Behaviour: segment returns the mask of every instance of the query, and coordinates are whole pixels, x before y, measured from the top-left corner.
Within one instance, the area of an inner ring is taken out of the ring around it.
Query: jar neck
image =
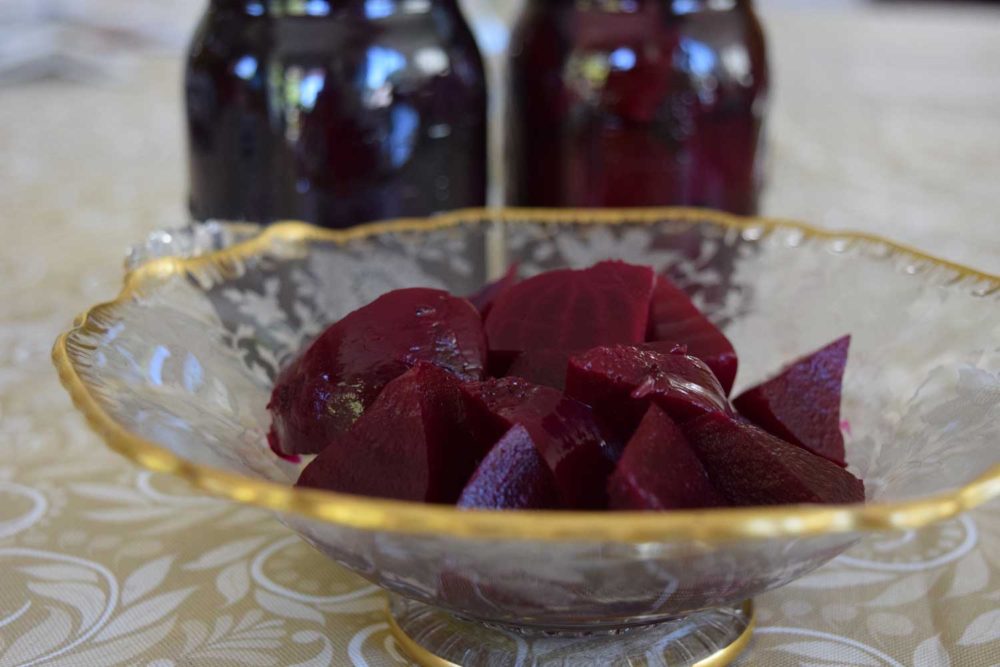
[[[234,11],[251,16],[283,17],[281,16],[321,17],[344,13],[375,20],[402,14],[424,14],[435,8],[458,9],[457,0],[209,0],[210,9]]]

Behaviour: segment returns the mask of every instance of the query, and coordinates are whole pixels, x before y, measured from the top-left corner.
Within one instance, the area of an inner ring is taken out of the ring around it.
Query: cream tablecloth
[[[0,88],[0,447],[0,667],[35,664],[51,666],[384,666],[409,664],[387,633],[379,593],[306,547],[264,512],[194,495],[174,480],[141,471],[104,449],[71,408],[47,360],[51,342],[79,308],[113,294],[118,283],[123,249],[153,228],[178,225],[184,220],[178,61],[145,57],[132,62],[126,78],[98,86],[51,80]],[[1000,269],[1000,13],[987,7],[861,10],[848,3],[819,14],[777,9],[768,12],[776,74],[767,213],[881,233],[995,273]],[[1000,504],[926,530],[871,539],[809,577],[758,599],[760,628],[742,665],[986,666],[1000,663]]]

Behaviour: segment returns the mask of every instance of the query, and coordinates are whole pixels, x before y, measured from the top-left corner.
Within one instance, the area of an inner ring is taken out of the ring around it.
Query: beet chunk
[[[605,261],[583,270],[554,270],[523,280],[498,296],[484,323],[490,350],[517,351],[541,349],[582,350],[599,345],[643,342],[645,338],[655,274],[649,267],[637,266],[618,261]]]
[[[840,415],[842,383],[851,336],[844,336],[815,352],[791,363],[776,376],[746,391],[733,401],[734,405],[743,416],[770,433],[786,441],[800,446],[841,466],[845,466],[845,452],[843,435],[840,428]]]
[[[665,277],[658,275],[650,306],[648,341],[668,341],[686,345],[689,354],[703,360],[715,374],[727,395],[731,390],[736,376],[738,361],[733,345],[717,327],[697,309],[686,293]]]
[[[788,443],[753,425],[740,422],[722,413],[710,413],[683,425],[683,430],[714,485],[734,506],[806,503],[851,503],[864,501],[864,486],[862,481],[840,467],[795,445]]]
[[[633,432],[652,401],[676,421],[681,422],[708,412],[730,410],[728,402],[715,376],[705,364],[696,358],[681,354],[665,354],[633,345],[617,345],[591,349],[570,359],[567,373],[566,394],[593,407],[604,421],[623,439]]]
[[[467,297],[470,302],[477,308],[483,318],[489,313],[496,298],[517,283],[518,264],[514,263],[507,270],[504,275],[497,279],[484,285],[476,292]]]
[[[507,367],[498,362],[495,368],[502,371],[501,376],[512,376],[524,378],[534,383],[552,387],[564,391],[569,360],[573,355],[585,352],[585,350],[575,351],[556,350],[544,348],[515,353],[513,360]],[[640,347],[669,354],[686,354],[686,346],[667,342],[642,343]]]
[[[555,388],[561,391],[565,388],[565,384],[568,362],[572,353],[562,350],[542,349],[519,352],[513,362],[505,371],[505,375],[518,377],[526,379],[534,383]]]
[[[534,384],[520,378],[507,377],[462,385],[467,397],[470,420],[481,440],[494,441],[514,426],[521,425],[529,434],[542,458],[552,472],[561,505],[568,508],[600,508],[606,505],[605,485],[616,459],[616,452],[606,443],[589,407],[564,395],[555,389]]]
[[[497,509],[549,509],[558,507],[557,493],[553,476],[537,449],[528,431],[522,425],[514,425],[493,447],[478,467],[463,490],[457,502],[458,506]]]
[[[629,441],[608,485],[609,505],[610,509],[633,510],[657,510],[724,506],[728,503],[710,482],[704,468],[679,427],[657,405],[650,405],[635,433]]]
[[[414,288],[392,291],[350,314],[331,326],[297,359],[279,375],[268,406],[273,418],[269,440],[277,451],[287,454],[319,452],[333,437],[344,433],[373,401],[385,385],[419,361],[431,362],[464,380],[482,379],[486,360],[486,345],[479,314],[470,302],[436,289]]]
[[[476,465],[488,448],[470,432],[465,409],[465,399],[458,380],[447,372],[430,364],[421,362],[390,382],[348,432],[335,437],[303,471],[298,481],[299,486],[321,488],[340,492],[405,500],[439,503],[454,503]]]

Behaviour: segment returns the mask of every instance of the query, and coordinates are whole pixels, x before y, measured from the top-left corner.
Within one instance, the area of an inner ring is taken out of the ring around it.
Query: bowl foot
[[[589,667],[680,666],[713,667],[729,665],[749,643],[754,625],[753,603],[749,600],[737,606],[709,609],[671,620],[628,628],[593,632],[548,632],[538,629],[525,630],[499,627],[456,617],[442,610],[390,594],[389,623],[393,636],[406,653],[422,667]]]

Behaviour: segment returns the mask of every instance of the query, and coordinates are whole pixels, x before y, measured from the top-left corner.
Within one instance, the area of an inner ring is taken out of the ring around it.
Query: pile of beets
[[[846,336],[786,366],[777,376],[729,400],[738,364],[732,343],[698,310],[682,290],[648,267],[607,260],[584,270],[554,270],[518,282],[515,269],[468,299],[430,288],[400,289],[387,293],[332,325],[278,376],[268,408],[274,418],[268,441],[278,455],[319,454],[303,469],[298,485],[361,495],[492,509],[663,509],[802,503],[847,503],[864,501],[864,484],[846,470],[840,420],[841,385],[850,339]]]

